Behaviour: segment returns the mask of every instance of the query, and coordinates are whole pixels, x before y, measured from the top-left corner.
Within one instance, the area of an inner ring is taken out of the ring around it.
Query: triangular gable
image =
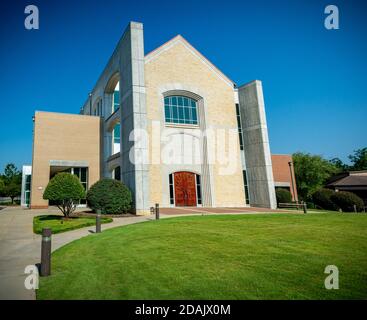
[[[197,50],[185,39],[180,35],[178,35],[173,38],[156,49],[145,55],[145,62],[146,64],[154,60],[160,56],[160,54],[168,50],[176,45],[176,44],[181,43],[195,56],[214,73],[222,80],[226,83],[233,88],[235,83],[224,74],[213,64],[204,56]]]

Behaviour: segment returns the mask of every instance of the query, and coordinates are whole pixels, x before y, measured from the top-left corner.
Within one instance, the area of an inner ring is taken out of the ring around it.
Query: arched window
[[[169,96],[164,98],[165,110],[165,119],[166,123],[185,124],[189,124],[196,125],[198,124],[197,103],[194,99],[188,97],[175,95],[176,96]]]

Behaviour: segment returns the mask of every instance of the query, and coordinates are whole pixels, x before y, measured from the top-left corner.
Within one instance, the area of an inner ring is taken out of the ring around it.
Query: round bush
[[[342,211],[347,212],[353,212],[354,210],[354,205],[356,205],[357,209],[357,211],[362,211],[364,207],[364,204],[362,199],[353,193],[344,191],[338,191],[340,192],[335,192],[331,197],[331,201],[335,203]]]
[[[287,190],[282,188],[277,188],[276,191],[276,195],[277,203],[288,203],[292,202],[292,197],[291,193]]]
[[[62,172],[55,175],[49,182],[44,192],[43,197],[45,199],[54,201],[62,212],[66,218],[75,210],[76,206],[76,202],[81,199],[85,199],[85,191],[78,177],[69,173]]]
[[[331,200],[331,196],[335,193],[333,190],[324,188],[322,188],[313,193],[312,198],[314,204],[326,210],[337,210],[339,209],[337,205]]]
[[[118,214],[125,213],[131,209],[132,198],[130,190],[121,182],[113,179],[102,179],[97,182],[88,190],[87,195],[88,206],[95,211],[99,209],[102,214]]]

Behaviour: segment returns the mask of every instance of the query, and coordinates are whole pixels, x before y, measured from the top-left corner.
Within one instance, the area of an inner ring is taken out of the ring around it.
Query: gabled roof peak
[[[203,55],[196,49],[180,34],[179,34],[174,37],[157,48],[149,53],[145,55],[145,63],[148,63],[153,60],[157,58],[162,53],[168,50],[174,46],[179,43],[183,44],[193,55],[200,59],[202,63],[209,67],[216,75],[233,88],[235,83],[223,73],[212,63]]]

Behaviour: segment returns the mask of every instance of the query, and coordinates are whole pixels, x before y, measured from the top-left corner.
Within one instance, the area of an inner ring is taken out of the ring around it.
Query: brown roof
[[[367,186],[367,171],[359,171],[357,172],[350,172],[346,173],[349,175],[345,175],[328,183],[327,186],[333,187],[348,186]]]

